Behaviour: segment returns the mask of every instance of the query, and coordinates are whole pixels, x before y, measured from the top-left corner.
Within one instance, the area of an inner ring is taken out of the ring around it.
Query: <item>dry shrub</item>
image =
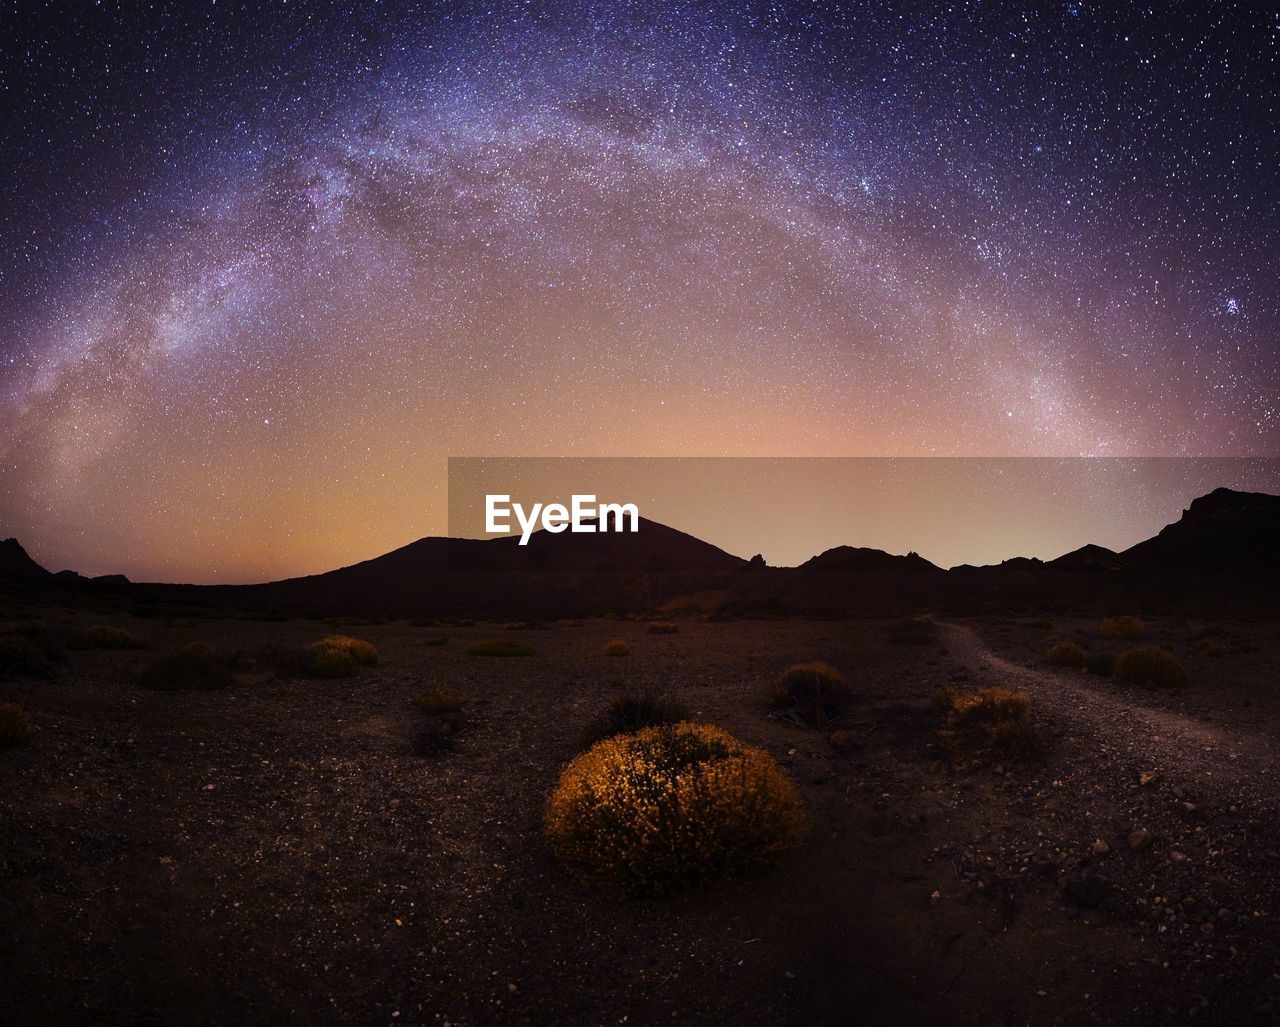
[[[453,748],[457,736],[465,725],[462,700],[448,686],[436,685],[418,696],[412,701],[423,717],[413,736],[412,745],[414,752],[419,755],[435,755]]]
[[[212,645],[197,642],[159,657],[142,670],[138,684],[147,689],[173,692],[211,690],[229,686],[234,680],[231,668],[232,660],[217,653]]]
[[[466,652],[471,656],[505,658],[533,656],[535,652],[532,646],[524,642],[500,640],[492,640],[478,642],[471,645]]]
[[[774,865],[798,842],[804,826],[799,797],[791,781],[765,751],[747,746],[717,727],[686,722],[606,739],[569,763],[547,803],[545,824],[552,847],[583,879],[596,879],[631,893],[663,894]]]
[[[603,649],[603,654],[607,657],[624,657],[629,655],[629,648],[626,642],[620,639],[615,639],[606,643]]]
[[[816,661],[791,665],[773,685],[772,703],[775,708],[792,710],[805,721],[821,723],[830,718],[840,716],[847,709],[852,693],[847,679],[837,670],[825,662]]]
[[[934,707],[944,723],[939,735],[955,751],[967,756],[995,756],[1014,759],[1038,755],[1041,747],[1030,713],[1030,700],[1027,694],[1000,687],[987,687],[974,690],[958,691],[947,687],[936,691]]]
[[[63,658],[64,640],[61,634],[43,623],[31,621],[0,623],[0,681],[26,677],[51,679],[55,673],[55,663]]]
[[[14,747],[28,743],[35,732],[31,719],[22,707],[15,703],[0,704],[0,748]]]
[[[887,627],[886,634],[891,643],[901,645],[925,645],[932,644],[937,638],[937,626],[931,617],[915,617],[901,620]]]
[[[77,648],[123,650],[146,649],[149,644],[145,639],[125,629],[109,625],[94,625],[86,630],[78,641]]]
[[[1048,663],[1055,666],[1076,668],[1084,666],[1087,658],[1084,648],[1075,642],[1061,642],[1050,648],[1047,654]]]
[[[581,747],[586,750],[601,740],[621,734],[630,734],[649,727],[675,724],[689,719],[689,712],[685,706],[670,696],[646,691],[623,694],[612,700],[604,712],[584,728],[581,738]]]
[[[680,626],[677,622],[669,621],[657,621],[649,623],[647,630],[651,634],[674,634],[679,632]]]
[[[1187,675],[1180,661],[1171,653],[1160,647],[1146,647],[1126,650],[1117,657],[1115,663],[1115,672],[1117,676],[1134,683],[1164,688],[1182,688],[1188,683]]]
[[[369,642],[344,635],[332,635],[310,646],[310,671],[317,676],[325,678],[337,678],[351,676],[360,668],[373,666],[378,663],[379,655],[377,648]]]
[[[449,639],[445,636],[434,636],[423,639],[423,645],[429,647],[441,647],[447,645]]]
[[[1099,629],[1103,636],[1111,639],[1124,640],[1136,638],[1143,634],[1145,627],[1145,622],[1136,616],[1128,615],[1111,617],[1102,620]]]

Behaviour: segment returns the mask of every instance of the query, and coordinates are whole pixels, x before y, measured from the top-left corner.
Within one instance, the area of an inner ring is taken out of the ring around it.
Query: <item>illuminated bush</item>
[[[1126,615],[1115,617],[1106,618],[1101,622],[1099,630],[1104,637],[1115,639],[1131,639],[1140,636],[1145,630],[1145,624],[1139,617]]]
[[[1134,683],[1166,688],[1181,688],[1187,684],[1187,675],[1182,665],[1175,656],[1166,650],[1156,647],[1128,649],[1116,657],[1115,672],[1117,676]]]
[[[603,654],[608,657],[626,657],[629,653],[629,648],[626,642],[620,639],[616,639],[606,643],[603,649]]]
[[[34,732],[34,727],[30,718],[20,705],[13,703],[0,704],[0,747],[14,747],[25,744],[30,740]]]
[[[649,624],[647,629],[650,634],[674,634],[679,632],[680,628],[678,623],[671,621],[663,621],[659,622],[653,622]]]
[[[1012,758],[1036,755],[1040,748],[1040,743],[1030,716],[1030,700],[1027,694],[999,687],[988,687],[969,691],[959,691],[948,688],[939,689],[935,696],[935,710],[943,719],[943,727],[939,734],[945,742],[958,752],[969,755],[986,754]]]
[[[617,697],[609,705],[604,712],[584,729],[580,745],[585,749],[606,738],[621,734],[633,733],[645,728],[662,725],[672,725],[688,719],[689,713],[685,706],[669,696],[642,691]]]
[[[545,822],[551,846],[583,879],[597,879],[632,893],[660,894],[774,865],[798,842],[804,822],[794,785],[765,751],[747,746],[713,725],[682,724],[652,728],[602,741],[570,763],[548,801]]]
[[[840,672],[825,662],[807,662],[793,665],[786,669],[773,686],[772,697],[774,707],[790,709],[806,720],[817,722],[843,714],[851,697],[851,691],[848,682]]]
[[[1085,665],[1086,659],[1085,650],[1079,644],[1072,642],[1064,642],[1056,644],[1048,651],[1047,658],[1049,663],[1055,666],[1066,667],[1080,667]]]
[[[368,642],[347,636],[333,635],[310,646],[310,669],[317,677],[338,678],[354,675],[359,668],[375,666],[380,658],[375,646]]]
[[[212,645],[205,643],[192,643],[177,651],[160,656],[146,667],[140,675],[139,684],[145,688],[163,691],[187,691],[210,690],[227,686],[234,682],[229,659],[218,654]]]

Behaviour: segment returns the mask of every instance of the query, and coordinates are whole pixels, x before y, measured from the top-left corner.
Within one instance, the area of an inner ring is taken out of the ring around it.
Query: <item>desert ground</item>
[[[580,1024],[733,1023],[1266,1023],[1280,1017],[1280,843],[1276,729],[1280,721],[1280,623],[1147,618],[1143,641],[1167,645],[1185,662],[1189,685],[1162,691],[1047,664],[1045,651],[1059,640],[1116,652],[1127,644],[1100,637],[1095,616],[940,621],[918,644],[901,644],[885,621],[682,621],[677,634],[648,634],[645,621],[593,620],[534,628],[130,616],[116,612],[30,608],[4,611],[0,619],[118,625],[146,639],[148,650],[69,652],[52,679],[0,683],[0,702],[20,702],[37,727],[29,744],[0,751],[0,957],[5,1015],[16,1023]],[[705,720],[771,752],[801,789],[810,827],[805,843],[779,869],[670,899],[623,899],[575,881],[551,854],[541,832],[544,803],[588,722],[621,692],[642,688],[669,692]],[[936,688],[1002,684],[1028,693],[1042,755],[1008,762],[957,759],[937,735]],[[789,663],[827,660],[855,686],[841,741],[770,710],[767,687]],[[240,656],[233,685],[213,692],[165,693],[139,688],[138,671],[158,654],[196,640]],[[352,678],[316,681],[273,670],[270,654],[338,631],[371,641],[382,657]],[[467,723],[451,752],[416,755],[414,696],[439,683],[461,696]],[[508,659],[467,655],[474,641],[520,639],[535,655]],[[621,637],[631,653],[611,659],[601,649]]]

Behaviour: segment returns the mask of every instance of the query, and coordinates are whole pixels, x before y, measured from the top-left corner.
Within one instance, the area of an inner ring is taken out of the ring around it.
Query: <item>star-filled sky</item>
[[[785,4],[781,3],[17,4],[5,4],[0,99],[4,131],[0,249],[0,534],[17,534],[46,565],[167,580],[251,581],[341,566],[446,528],[448,455],[1251,455],[1280,453],[1277,268],[1280,251],[1280,7],[1242,4]]]

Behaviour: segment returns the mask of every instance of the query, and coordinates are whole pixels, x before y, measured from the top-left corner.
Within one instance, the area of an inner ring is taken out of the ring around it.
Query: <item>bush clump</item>
[[[680,626],[677,622],[671,621],[657,621],[649,623],[647,630],[651,634],[674,634],[679,632]]]
[[[1073,642],[1061,642],[1050,648],[1047,654],[1048,662],[1053,666],[1077,668],[1086,665],[1086,653],[1082,646]]]
[[[332,635],[310,646],[310,671],[317,676],[325,678],[339,678],[354,675],[359,668],[375,666],[378,662],[379,656],[377,648],[369,642],[344,635]]]
[[[474,643],[467,650],[469,656],[505,658],[534,656],[535,652],[532,646],[524,642],[501,640],[491,640]]]
[[[445,636],[432,636],[423,639],[423,645],[429,647],[441,647],[447,645],[449,639]]]
[[[1133,639],[1142,635],[1145,630],[1145,622],[1136,616],[1128,615],[1111,617],[1102,620],[1099,627],[1100,633],[1106,638],[1121,640]]]
[[[825,662],[815,661],[789,666],[772,686],[772,703],[775,708],[791,710],[806,721],[820,723],[845,713],[852,694],[847,679],[835,668]]]
[[[34,726],[29,716],[21,706],[15,703],[0,704],[0,747],[7,748],[26,744],[34,734]]]
[[[148,642],[141,637],[125,629],[109,625],[94,625],[86,630],[76,641],[76,648],[116,650],[129,650],[144,649],[148,647]]]
[[[626,642],[621,639],[615,639],[606,643],[603,649],[603,654],[607,657],[624,657],[628,655],[630,651]]]
[[[465,725],[462,699],[447,686],[437,685],[422,693],[412,701],[423,717],[413,736],[412,746],[415,753],[422,756],[435,755],[454,748],[457,736]]]
[[[584,728],[581,738],[581,748],[587,749],[604,739],[622,734],[630,734],[649,727],[675,724],[689,719],[689,712],[683,704],[668,695],[644,691],[617,696],[609,705],[605,711]]]
[[[954,750],[972,757],[988,755],[1014,759],[1037,755],[1041,747],[1030,713],[1030,700],[1027,694],[1000,687],[987,687],[974,690],[959,691],[949,688],[939,689],[935,696],[935,709],[943,721],[939,736]]]
[[[886,634],[891,643],[901,645],[926,645],[931,644],[936,640],[937,634],[936,624],[931,617],[914,617],[900,620],[886,628]]]
[[[143,669],[139,678],[140,687],[169,692],[212,690],[228,686],[233,683],[232,660],[219,654],[210,644],[197,642],[170,653],[160,656]]]
[[[613,885],[628,893],[663,894],[776,864],[798,842],[804,827],[799,797],[791,781],[765,751],[747,746],[716,726],[686,722],[606,739],[570,762],[547,802],[545,825],[552,847],[580,876]]]
[[[1160,647],[1146,647],[1126,650],[1116,658],[1114,671],[1117,676],[1134,683],[1164,688],[1182,688],[1188,683],[1187,675],[1180,661],[1171,653]]]
[[[55,675],[55,663],[62,659],[65,642],[64,635],[39,621],[0,623],[0,681],[26,677],[48,679]]]

